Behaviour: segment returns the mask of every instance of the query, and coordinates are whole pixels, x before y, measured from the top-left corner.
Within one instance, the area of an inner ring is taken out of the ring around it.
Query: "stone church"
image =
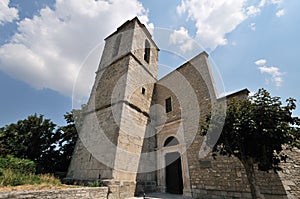
[[[200,134],[199,120],[207,115],[215,102],[226,101],[226,98],[218,99],[208,59],[208,54],[204,51],[162,78],[158,80],[158,57],[159,49],[146,27],[136,18],[126,22],[105,39],[105,45],[89,100],[83,123],[79,132],[79,137],[67,175],[67,179],[80,180],[91,180],[100,179],[110,187],[110,198],[126,198],[135,194],[153,192],[168,192],[195,198],[251,198],[249,186],[243,167],[237,159],[225,157],[212,158],[210,154],[201,155],[204,139]],[[257,171],[257,176],[261,191],[265,198],[287,198],[287,194],[278,174]],[[233,97],[246,97],[249,91],[245,89],[227,96],[227,100]]]

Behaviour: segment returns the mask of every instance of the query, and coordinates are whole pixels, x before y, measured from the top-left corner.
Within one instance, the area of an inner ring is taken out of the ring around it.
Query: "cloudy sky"
[[[248,87],[251,92],[256,92],[258,88],[265,87],[272,95],[284,98],[293,97],[300,100],[299,83],[300,66],[297,58],[300,52],[300,14],[298,10],[300,6],[300,1],[295,0],[148,0],[27,0],[1,0],[0,5],[0,88],[1,92],[0,107],[0,126],[17,121],[33,113],[43,114],[60,125],[64,124],[63,114],[71,110],[74,104],[84,103],[87,98],[101,54],[104,38],[114,31],[124,22],[136,16],[153,32],[155,41],[162,50],[160,56],[160,65],[174,68],[187,59],[205,50],[209,53],[211,63],[220,74],[216,81],[224,84],[225,94]],[[181,54],[180,59],[176,59],[172,54]],[[168,38],[163,40],[164,32],[168,32]],[[300,111],[296,111],[296,115],[300,115]]]

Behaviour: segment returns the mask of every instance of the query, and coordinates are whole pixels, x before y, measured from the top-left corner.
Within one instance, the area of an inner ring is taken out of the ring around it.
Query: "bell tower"
[[[120,181],[126,181],[135,182],[138,170],[140,157],[146,132],[154,130],[147,126],[150,118],[150,109],[154,86],[154,84],[157,80],[158,70],[158,48],[152,39],[151,35],[144,25],[136,18],[126,22],[122,25],[113,33],[105,39],[105,45],[97,72],[94,84],[88,103],[88,109],[85,113],[84,121],[79,133],[79,139],[76,145],[71,163],[69,168],[67,177],[75,179],[110,179]]]

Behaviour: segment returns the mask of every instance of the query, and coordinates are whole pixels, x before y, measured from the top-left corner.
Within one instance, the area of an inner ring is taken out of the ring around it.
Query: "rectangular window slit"
[[[166,99],[165,102],[166,113],[173,111],[172,110],[172,103],[171,105],[172,101],[171,103],[171,97],[170,97]]]

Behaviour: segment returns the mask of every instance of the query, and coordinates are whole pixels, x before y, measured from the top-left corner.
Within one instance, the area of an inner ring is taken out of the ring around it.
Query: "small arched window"
[[[113,55],[112,56],[114,57],[118,55],[120,45],[121,41],[121,39],[122,35],[120,34],[119,34],[116,39],[113,47]]]
[[[176,138],[172,136],[171,136],[169,137],[168,137],[164,143],[164,147],[174,146],[179,144],[178,140]]]
[[[150,44],[148,40],[146,38],[145,43],[144,55],[144,59],[148,64],[150,60]]]

